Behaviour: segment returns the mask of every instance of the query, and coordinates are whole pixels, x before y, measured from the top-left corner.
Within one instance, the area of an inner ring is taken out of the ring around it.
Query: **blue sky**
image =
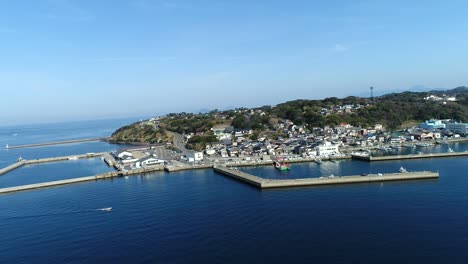
[[[290,0],[286,1],[264,0],[99,0],[0,0],[0,85],[3,99],[0,105],[0,124],[8,124],[134,116],[215,108],[270,105],[299,98],[310,99],[366,93],[370,85],[377,90],[410,88],[416,85],[441,88],[453,88],[460,85],[467,85],[468,53],[467,48],[468,34],[467,1],[330,1]]]

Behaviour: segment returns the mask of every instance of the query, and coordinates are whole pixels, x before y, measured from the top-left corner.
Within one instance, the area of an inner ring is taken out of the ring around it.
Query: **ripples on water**
[[[441,179],[433,180],[263,190],[259,190],[208,170],[167,173],[162,172],[103,181],[84,183],[5,195],[0,195],[0,263],[250,263],[255,262],[284,263],[296,262],[305,263],[468,263],[465,248],[468,243],[468,181],[466,171],[467,158],[445,158],[405,161],[369,163],[349,161],[318,164],[294,164],[289,178],[302,174],[314,177],[324,174],[347,175],[369,170],[385,172],[395,171],[402,165],[410,170],[439,170]],[[66,174],[67,169],[60,167],[46,167],[29,168],[33,175],[46,174]],[[269,167],[248,169],[259,174],[270,175],[277,171]],[[88,167],[77,166],[72,169],[76,175],[89,173]],[[30,155],[46,155],[51,148],[36,148]],[[66,148],[62,151],[81,151],[84,143]],[[94,210],[113,206],[112,212]],[[101,149],[116,148],[104,144]],[[0,153],[1,160],[11,158]]]

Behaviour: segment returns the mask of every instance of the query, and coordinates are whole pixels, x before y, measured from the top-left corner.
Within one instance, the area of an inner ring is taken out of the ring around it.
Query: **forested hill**
[[[352,96],[341,99],[333,97],[322,100],[296,100],[280,104],[273,108],[271,112],[278,117],[289,119],[296,123],[319,127],[326,125],[336,125],[342,123],[348,123],[357,126],[362,126],[364,127],[380,123],[390,128],[397,128],[407,121],[421,121],[433,118],[448,119],[453,119],[463,121],[468,121],[468,87],[459,87],[454,89],[445,91],[417,92],[412,92],[394,93],[374,98],[373,102],[370,98],[361,98]],[[350,111],[328,111],[331,109],[350,105],[359,105],[362,107],[355,108]],[[447,101],[448,97],[455,97],[456,101]],[[437,96],[433,98],[427,98],[432,95]]]
[[[117,130],[111,137],[111,141],[130,142],[162,143],[171,140],[172,136],[167,134],[168,131],[183,134],[191,134],[200,135],[191,141],[202,144],[213,140],[212,127],[216,125],[232,126],[238,129],[252,129],[256,131],[255,136],[266,131],[271,132],[277,130],[276,124],[281,120],[287,119],[298,125],[302,125],[310,129],[315,127],[334,126],[344,123],[359,127],[366,127],[381,124],[390,129],[400,128],[404,123],[419,122],[433,118],[442,119],[449,119],[468,122],[468,87],[459,87],[451,90],[442,91],[393,93],[377,97],[373,99],[351,96],[341,99],[334,97],[326,98],[322,100],[296,100],[283,103],[273,107],[267,106],[252,109],[240,108],[234,110],[222,111],[214,110],[206,114],[180,113],[173,113],[153,120],[133,124]]]

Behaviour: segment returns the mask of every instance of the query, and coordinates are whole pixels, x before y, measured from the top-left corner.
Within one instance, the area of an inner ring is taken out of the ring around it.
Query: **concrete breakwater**
[[[28,165],[44,163],[54,162],[79,159],[90,158],[100,157],[106,153],[88,153],[86,154],[74,155],[48,158],[38,159],[28,160],[24,160],[24,159],[17,162],[0,170],[0,175],[2,175],[13,170],[25,165]]]
[[[125,171],[114,171],[100,174],[92,176],[88,176],[76,178],[48,182],[32,184],[11,187],[5,188],[0,188],[0,194],[15,192],[37,189],[45,188],[63,185],[92,181],[103,180],[118,177],[137,175],[152,172],[158,171],[162,171],[163,168],[160,166],[152,166],[154,167],[142,168]]]
[[[353,159],[369,161],[369,162],[374,161],[385,161],[394,160],[413,159],[430,158],[451,157],[455,157],[468,156],[468,152],[464,151],[466,152],[453,152],[439,153],[417,154],[401,155],[379,156],[371,156],[353,155],[352,157]]]
[[[27,148],[36,147],[47,146],[56,145],[69,144],[86,142],[99,141],[104,141],[108,139],[106,138],[91,138],[87,139],[84,139],[72,140],[53,142],[40,143],[34,144],[27,144],[23,145],[9,146],[7,145],[6,149],[10,149]]]
[[[187,170],[206,169],[213,168],[213,165],[211,164],[206,164],[202,165],[194,165],[176,166],[171,166],[169,165],[164,167],[164,170],[168,172],[174,172]]]
[[[439,173],[437,172],[424,171],[418,172],[395,173],[385,174],[372,174],[364,176],[333,176],[317,178],[308,178],[298,179],[280,180],[264,179],[235,169],[223,167],[214,167],[215,172],[219,173],[252,185],[261,189],[266,188],[294,187],[299,186],[310,186],[325,185],[338,184],[361,183],[407,180],[428,179],[439,178]]]

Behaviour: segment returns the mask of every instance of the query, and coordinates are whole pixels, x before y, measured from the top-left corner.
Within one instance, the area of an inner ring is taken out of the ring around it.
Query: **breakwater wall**
[[[445,153],[439,153],[417,154],[401,155],[379,156],[369,156],[353,155],[352,157],[353,159],[369,161],[369,162],[374,161],[382,161],[397,160],[412,159],[431,158],[452,157],[457,157],[468,156],[468,152],[449,152]]]
[[[7,146],[6,149],[10,149],[27,148],[36,147],[47,146],[56,145],[69,144],[86,142],[99,141],[104,141],[108,139],[106,138],[90,138],[88,139],[84,139],[72,140],[53,142],[40,143],[34,144],[30,144],[11,146]]]
[[[82,159],[87,158],[91,158],[100,157],[106,153],[88,153],[86,154],[75,155],[47,158],[40,159],[26,160],[22,160],[15,163],[2,169],[0,169],[0,175],[2,175],[13,170],[25,165],[39,164],[42,163],[56,162],[70,160]]]
[[[103,180],[112,178],[117,177],[129,176],[164,170],[162,166],[154,166],[152,167],[140,168],[132,170],[124,171],[114,171],[100,174],[92,176],[88,176],[76,178],[55,181],[40,183],[17,186],[4,188],[0,188],[0,194],[10,193],[15,192],[38,189],[46,188],[77,183],[92,181]]]
[[[354,176],[339,176],[315,178],[292,179],[286,180],[280,180],[266,179],[255,176],[235,169],[223,167],[214,167],[215,172],[222,174],[257,187],[261,189],[268,188],[294,187],[305,186],[312,186],[325,185],[340,184],[363,183],[391,181],[426,179],[434,179],[439,177],[439,173],[437,172],[424,171],[418,172],[394,173],[386,174],[372,174],[364,176],[352,175]]]
[[[204,169],[213,168],[213,165],[211,164],[207,164],[203,165],[188,165],[180,166],[182,165],[175,166],[171,166],[169,165],[164,167],[164,170],[168,172],[174,172],[188,170]]]

